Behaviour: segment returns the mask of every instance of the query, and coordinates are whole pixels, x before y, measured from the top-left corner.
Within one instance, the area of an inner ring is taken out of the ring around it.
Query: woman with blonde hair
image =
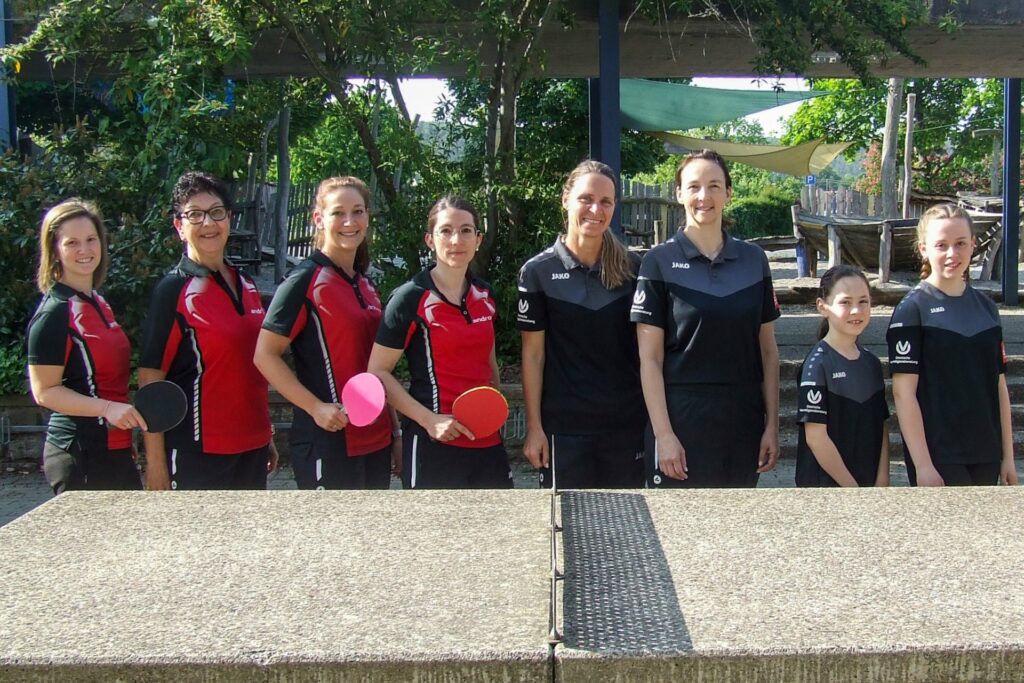
[[[387,411],[371,424],[361,428],[350,424],[339,397],[343,386],[352,376],[365,371],[382,313],[381,300],[366,272],[369,265],[370,193],[365,183],[354,177],[333,177],[320,182],[311,216],[315,227],[314,254],[298,265],[276,291],[258,339],[254,361],[267,380],[295,406],[290,438],[291,459],[297,484],[302,489],[388,489],[391,473],[401,473],[401,450],[397,420]],[[295,365],[294,373],[281,357],[290,345]]]
[[[640,382],[636,335],[629,315],[640,259],[626,250],[609,228],[617,202],[617,179],[609,165],[587,159],[570,172],[563,186],[562,206],[566,214],[566,230],[552,245],[526,262],[519,273],[517,324],[522,336],[522,380],[527,423],[524,456],[541,472],[542,486],[564,489],[641,487],[643,483],[643,430],[646,419]]]
[[[38,404],[52,410],[43,451],[43,469],[48,482],[55,494],[74,489],[141,489],[141,483],[133,452],[131,429],[146,428],[145,420],[128,401],[130,366],[130,343],[99,290],[105,278],[109,262],[106,233],[100,212],[94,204],[77,198],[64,201],[50,209],[42,220],[40,235],[40,259],[36,283],[44,296],[28,325],[28,369],[32,395]]]

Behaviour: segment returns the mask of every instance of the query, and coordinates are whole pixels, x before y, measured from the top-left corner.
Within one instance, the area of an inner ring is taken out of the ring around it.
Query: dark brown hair
[[[58,256],[58,233],[63,224],[72,219],[83,217],[90,219],[93,223],[100,241],[100,262],[93,274],[92,289],[99,288],[104,282],[109,266],[108,240],[101,213],[94,203],[78,198],[71,198],[61,202],[49,209],[42,219],[40,230],[40,256],[36,280],[38,289],[45,294],[63,275],[63,268]]]
[[[837,283],[843,279],[851,277],[860,279],[868,288],[870,297],[870,286],[864,273],[858,268],[845,264],[840,264],[825,271],[821,276],[818,297],[822,300],[828,302]],[[823,339],[827,334],[829,327],[827,318],[823,317],[818,330],[818,340]]]
[[[338,176],[324,179],[318,187],[314,204],[317,209],[322,209],[327,197],[330,193],[340,189],[349,188],[355,189],[361,196],[364,202],[364,206],[369,216],[372,198],[369,188],[361,179],[351,176]],[[370,234],[369,229],[362,243],[357,248],[353,266],[356,271],[362,274],[366,273],[370,263],[369,246]],[[324,243],[324,230],[315,230],[313,238],[313,247],[318,250],[322,250]]]
[[[178,178],[172,190],[172,211],[176,216],[180,211],[183,205],[190,199],[198,194],[205,193],[213,194],[219,198],[227,210],[232,211],[232,196],[227,184],[219,178],[210,174],[200,171],[187,171]]]
[[[725,178],[727,190],[732,188],[732,182],[730,173],[726,162],[722,156],[713,150],[707,149],[701,149],[703,150],[693,151],[681,158],[676,170],[675,176],[677,188],[681,186],[681,175],[686,166],[690,163],[697,160],[705,160],[718,165],[722,170]]]
[[[615,289],[630,281],[635,275],[635,267],[629,258],[627,249],[609,229],[603,235],[599,259],[602,283],[607,289]],[[564,184],[561,197],[563,209],[566,209],[567,231],[570,223],[575,220],[568,206],[568,201],[575,183],[584,176],[591,174],[599,174],[611,180],[617,202],[619,191],[618,181],[612,168],[604,163],[593,160],[583,160],[568,175]]]

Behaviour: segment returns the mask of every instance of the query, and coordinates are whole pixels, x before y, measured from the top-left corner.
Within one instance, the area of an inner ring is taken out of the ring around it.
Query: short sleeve
[[[262,326],[266,330],[293,340],[304,328],[308,319],[306,304],[308,287],[313,272],[309,269],[297,268],[279,285],[270,304]]]
[[[177,353],[181,339],[181,335],[177,321],[178,299],[188,279],[172,273],[166,276],[157,284],[152,295],[143,328],[143,340],[140,353],[139,367],[157,369],[166,372],[170,369],[171,362]]]
[[[402,349],[406,348],[414,330],[417,309],[421,292],[420,288],[411,282],[407,282],[393,292],[385,308],[384,314],[378,328],[375,341],[382,346],[395,349]]]
[[[666,325],[667,303],[667,285],[664,279],[654,249],[642,259],[637,283],[630,312],[630,318],[631,322],[653,325],[664,329]]]
[[[517,307],[517,328],[521,331],[541,331],[546,329],[548,325],[546,297],[538,280],[537,268],[528,261],[519,272]]]
[[[69,334],[68,307],[67,302],[61,302],[56,305],[47,305],[54,303],[52,299],[46,298],[29,323],[27,337],[27,361],[29,365],[41,365],[64,366],[67,361]]]
[[[919,374],[919,363],[922,356],[922,344],[923,338],[920,313],[915,301],[905,298],[896,308],[892,316],[886,336],[888,350],[890,373]]]
[[[762,324],[775,321],[781,316],[780,306],[774,289],[772,277],[769,264],[766,255],[762,252],[763,280],[762,315],[761,320]]]
[[[828,411],[828,393],[826,375],[826,369],[820,355],[816,357],[812,354],[805,362],[802,368],[798,390],[798,404],[797,421],[801,423],[827,423]]]

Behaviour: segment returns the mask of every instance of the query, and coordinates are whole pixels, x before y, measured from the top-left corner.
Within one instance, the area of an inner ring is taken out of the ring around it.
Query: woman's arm
[[[549,448],[541,417],[541,398],[543,386],[543,375],[545,360],[545,331],[522,331],[522,363],[521,368],[524,405],[526,415],[526,436],[523,446],[523,454],[535,468],[540,469],[549,466]]]
[[[827,433],[827,424],[808,422],[801,425],[804,431],[807,444],[821,468],[838,484],[843,487],[857,487],[858,483],[849,471],[835,445]]]
[[[473,434],[450,415],[437,415],[414,399],[395,377],[392,373],[395,366],[404,353],[404,349],[395,349],[375,343],[368,363],[368,371],[376,375],[384,385],[389,403],[396,410],[421,426],[431,438],[443,442],[452,440],[461,435],[474,439]]]
[[[290,402],[311,416],[319,427],[327,431],[338,431],[345,428],[348,423],[347,415],[343,412],[338,404],[322,402],[300,382],[284,360],[282,355],[292,342],[286,337],[262,328],[259,334],[253,362],[270,384]]]
[[[663,372],[664,352],[664,330],[659,327],[642,323],[636,323],[640,361],[641,383],[644,397],[656,442],[656,457],[658,469],[669,477],[682,480],[688,478],[685,451],[678,437],[674,434],[668,412]]]
[[[892,385],[895,407],[905,448],[909,453],[915,469],[918,486],[942,486],[945,482],[935,468],[931,458],[923,424],[923,418],[916,395],[918,384],[918,375],[910,373],[895,373],[892,377]]]
[[[1014,458],[1011,406],[1005,374],[999,374],[999,399],[1002,451],[1000,482],[1006,485],[1018,485],[1018,480]]]
[[[888,424],[883,424],[882,431],[882,441],[881,445],[879,466],[875,483],[875,487],[888,487],[890,483],[889,461],[890,455],[890,438]]]
[[[112,401],[79,393],[63,385],[64,366],[48,365],[28,365],[31,392],[36,403],[41,406],[65,415],[84,417],[102,417],[111,425],[120,429],[146,428],[145,420],[131,404]]]
[[[170,479],[167,466],[164,434],[144,432],[143,436],[146,459],[145,484],[147,490],[170,490]],[[140,387],[166,378],[166,373],[160,369],[139,367],[138,372],[138,381]]]
[[[772,322],[761,324],[759,332],[759,342],[763,373],[762,391],[765,408],[765,426],[759,449],[757,472],[761,473],[769,471],[775,467],[779,456],[778,430],[779,418],[779,355]]]

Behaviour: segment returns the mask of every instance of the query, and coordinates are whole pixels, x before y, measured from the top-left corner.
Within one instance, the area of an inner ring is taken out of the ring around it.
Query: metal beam
[[[1002,288],[1003,300],[1006,305],[1019,305],[1018,291],[1020,199],[1021,117],[1021,83],[1019,78],[1006,78],[1004,82],[1004,155],[1003,226],[1004,233],[1002,254],[1003,258],[1003,277]]]
[[[14,111],[14,87],[0,84],[0,153],[8,147],[15,148],[17,144],[17,140]],[[7,46],[7,20],[10,15],[10,10],[6,0],[0,0],[0,48]]]
[[[613,170],[617,177],[621,177],[621,147],[620,91],[619,0],[599,0],[598,14],[599,34],[598,43],[599,79],[590,79],[590,157],[608,164]],[[622,233],[620,204],[616,204],[616,210],[610,228],[621,237]]]

